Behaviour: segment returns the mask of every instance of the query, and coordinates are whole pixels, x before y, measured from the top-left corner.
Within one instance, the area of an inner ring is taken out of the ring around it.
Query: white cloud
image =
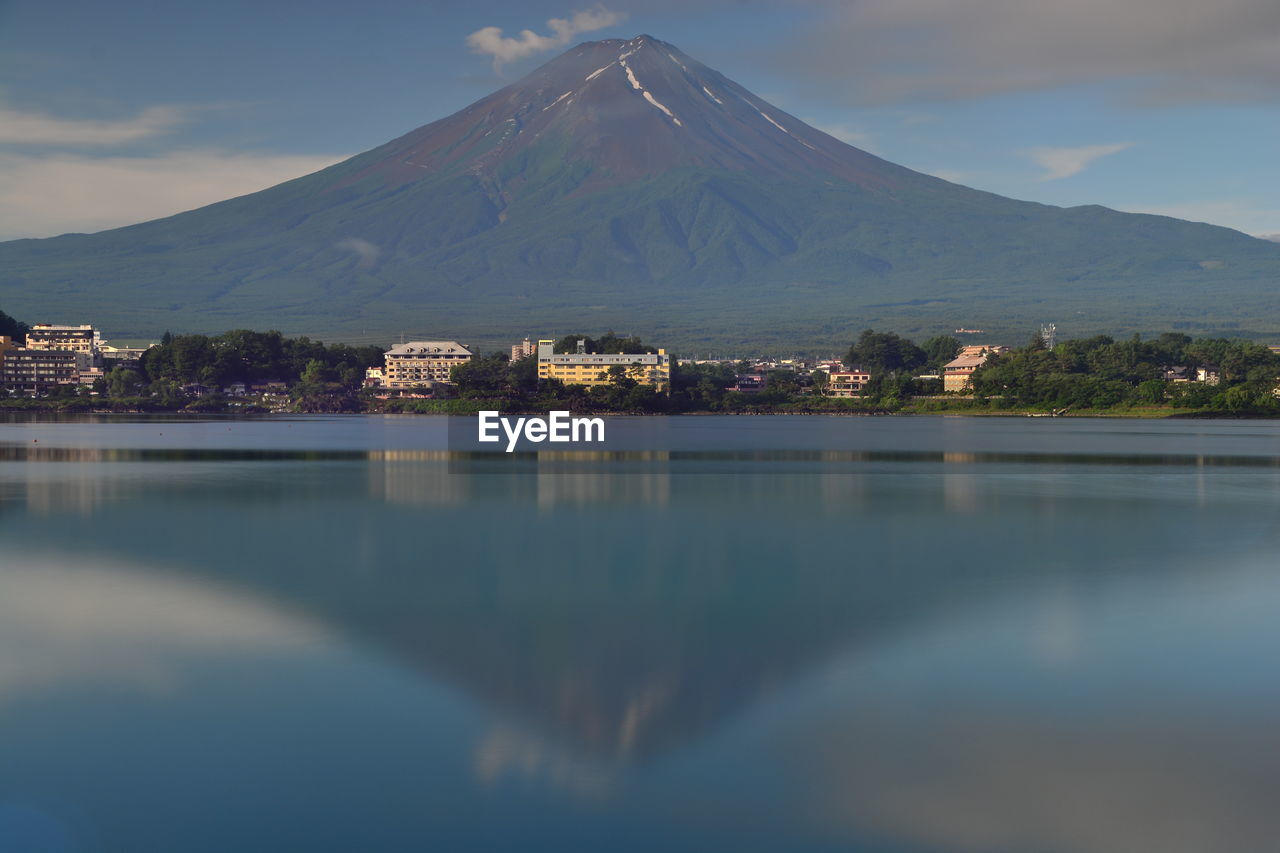
[[[1098,159],[1111,155],[1132,147],[1133,143],[1117,143],[1111,144],[1070,147],[1040,147],[1029,149],[1024,153],[1047,171],[1040,177],[1040,181],[1050,181],[1062,179],[1080,173]]]
[[[237,153],[214,150],[175,151],[152,157],[90,157],[66,153],[42,156],[0,153],[0,239],[51,236],[72,231],[96,231],[166,216],[258,190],[319,170],[345,158],[338,155],[272,155]]]
[[[1266,239],[1280,241],[1280,216],[1280,207],[1264,205],[1246,199],[1221,199],[1158,205],[1136,203],[1116,205],[1117,209],[1134,213],[1145,213],[1219,225],[1231,228]]]
[[[785,66],[827,81],[858,82],[841,88],[853,101],[877,103],[947,100],[1119,80],[1129,80],[1133,87],[1115,91],[1138,92],[1153,101],[1273,100],[1280,81],[1280,5],[1271,0],[1221,0],[1212,4],[1193,0],[1060,0],[1048,4],[1018,0],[861,0],[855,3],[827,1],[813,21],[785,51]]]
[[[180,681],[192,658],[276,654],[295,656],[309,654],[327,641],[320,627],[269,608],[229,590],[94,559],[91,568],[55,557],[25,555],[0,569],[0,704],[28,694],[80,684],[107,684],[144,691],[163,691]]]
[[[518,37],[504,36],[502,28],[491,26],[482,28],[467,36],[466,43],[474,53],[492,56],[495,71],[500,71],[504,63],[516,61],[544,52],[567,46],[573,38],[579,34],[599,30],[621,23],[627,17],[626,13],[610,11],[601,5],[590,9],[575,12],[570,18],[552,18],[547,21],[547,25],[554,35],[544,36],[527,29],[520,32]]]
[[[156,106],[145,109],[133,118],[121,120],[90,120],[58,118],[44,113],[19,111],[0,103],[0,143],[13,144],[36,144],[70,146],[93,146],[116,145],[144,139],[164,133],[187,119],[183,111],[174,107]]]
[[[334,244],[336,248],[354,252],[358,257],[358,267],[362,269],[371,268],[377,261],[381,253],[380,247],[370,241],[360,238],[346,238]]]

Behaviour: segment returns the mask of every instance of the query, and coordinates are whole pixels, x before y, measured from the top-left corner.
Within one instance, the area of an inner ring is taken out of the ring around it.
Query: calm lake
[[[1278,849],[1280,814],[1280,422],[778,417],[609,418],[612,453],[476,457],[451,451],[443,417],[312,416],[250,420],[115,417],[0,420],[0,849],[6,853],[247,853],[259,851],[978,851],[982,853],[1253,853]]]

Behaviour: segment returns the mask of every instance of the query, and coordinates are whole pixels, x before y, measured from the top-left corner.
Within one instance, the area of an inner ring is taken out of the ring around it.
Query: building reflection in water
[[[618,773],[618,767],[605,765],[537,735],[499,724],[487,732],[474,746],[472,759],[473,773],[480,783],[491,787],[506,779],[514,778],[531,786],[550,786],[580,797],[602,799],[612,795]]]
[[[380,451],[369,454],[368,464],[369,496],[388,503],[427,506],[455,506],[465,504],[472,496],[472,478],[450,475],[451,454],[447,451]]]
[[[474,454],[461,454],[444,451],[381,451],[369,454],[369,495],[389,503],[430,506],[459,506],[479,496],[499,494],[505,499],[532,503],[545,512],[560,506],[619,504],[665,505],[670,499],[670,474],[667,469],[668,453],[554,452],[525,455],[513,460],[494,454],[477,461]]]

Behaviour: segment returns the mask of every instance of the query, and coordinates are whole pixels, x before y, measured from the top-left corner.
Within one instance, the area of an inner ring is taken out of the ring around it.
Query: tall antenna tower
[[[1053,350],[1056,345],[1056,323],[1050,323],[1041,325],[1040,335],[1046,350]]]

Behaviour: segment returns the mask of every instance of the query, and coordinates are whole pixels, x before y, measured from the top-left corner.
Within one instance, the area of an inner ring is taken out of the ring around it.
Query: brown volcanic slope
[[[913,173],[847,145],[778,110],[739,85],[661,41],[645,35],[629,40],[610,40],[581,44],[519,81],[449,117],[416,130],[379,149],[380,158],[352,178],[377,175],[391,182],[408,183],[421,178],[421,170],[439,172],[458,167],[488,183],[502,185],[505,196],[515,190],[503,177],[506,166],[548,139],[570,139],[573,159],[593,167],[580,192],[658,176],[680,167],[749,171],[756,174],[789,175],[801,170],[824,172],[860,186],[884,188]]]
[[[165,329],[210,331],[249,326],[353,340],[386,340],[401,332],[495,344],[514,336],[616,328],[689,350],[819,350],[840,346],[867,325],[892,328],[919,336],[973,324],[1019,338],[1042,319],[1055,319],[1067,334],[1212,327],[1280,329],[1280,246],[1223,228],[1090,206],[1065,209],[1002,198],[911,171],[842,143],[789,115],[659,40],[643,36],[581,44],[513,84],[450,116],[328,169],[263,191],[167,218],[106,232],[0,244],[0,309],[29,321],[93,321],[115,336],[156,336]]]

